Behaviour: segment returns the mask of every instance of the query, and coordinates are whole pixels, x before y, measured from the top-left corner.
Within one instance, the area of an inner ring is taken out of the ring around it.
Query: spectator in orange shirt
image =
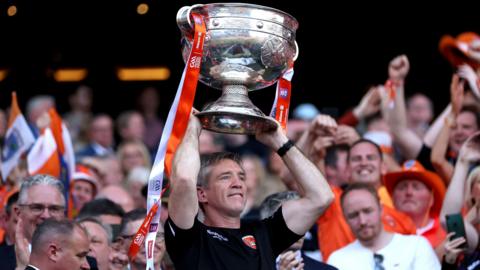
[[[381,211],[386,208],[381,206],[377,191],[373,186],[365,183],[354,183],[345,189],[341,197],[341,202],[344,216],[357,239],[352,243],[332,253],[328,260],[329,264],[343,270],[372,270],[399,269],[422,270],[426,269],[433,270],[440,270],[441,266],[432,248],[424,237],[413,235],[403,235],[396,233],[387,232],[384,228],[381,220],[382,216]]]
[[[386,171],[381,150],[375,143],[365,139],[361,139],[352,144],[349,151],[347,160],[351,183],[368,183],[375,187],[379,195],[383,207],[382,220],[386,231],[404,234],[416,234],[416,226],[408,216],[388,206],[391,199],[386,189],[382,184],[382,176]],[[339,197],[343,191],[338,187],[331,187],[335,195],[335,201],[319,219],[317,222],[319,228],[318,233],[319,244],[324,260],[327,260],[330,254],[334,251],[354,241],[354,236],[343,217]]]
[[[368,139],[360,139],[354,128],[346,132],[340,132],[340,127],[334,130],[330,129],[323,123],[330,119],[325,115],[318,115],[311,123],[309,127],[296,144],[320,169],[325,171],[326,175],[342,175],[346,170],[348,178],[347,184],[362,182],[372,185],[377,191],[383,207],[382,220],[387,231],[405,234],[416,234],[416,226],[408,216],[394,209],[392,200],[386,188],[382,184],[383,175],[387,172],[383,153],[378,145]],[[325,261],[333,251],[350,243],[355,239],[342,214],[339,198],[343,188],[337,179],[328,179],[331,188],[335,195],[335,200],[317,221],[318,227],[317,233],[320,250]],[[342,159],[337,157],[337,164],[331,164],[332,162],[326,160],[326,149],[331,146],[336,146],[342,144],[350,145],[347,156],[347,167],[342,168],[341,163]],[[339,170],[335,174],[334,169]]]
[[[359,137],[354,130],[344,133],[340,132],[339,129],[329,129],[327,123],[332,120],[327,115],[319,115],[311,122],[310,126],[304,133],[296,145],[303,150],[317,166],[326,171],[327,164],[329,168],[328,176],[336,174],[330,170],[344,170],[339,174],[343,174],[347,170],[348,183],[355,183],[361,182],[371,184],[378,192],[383,208],[382,215],[382,219],[384,226],[387,231],[405,234],[416,234],[416,229],[415,225],[410,218],[406,215],[397,211],[392,207],[393,203],[387,190],[382,184],[382,175],[386,173],[386,167],[380,147],[372,141],[364,139],[358,139]],[[343,216],[339,198],[342,193],[342,188],[339,183],[327,178],[331,188],[335,196],[335,200],[317,221],[318,229],[317,233],[320,250],[324,260],[327,260],[329,255],[334,251],[352,242],[355,238]],[[331,164],[325,160],[326,148],[330,146],[341,144],[351,145],[348,150],[347,157],[347,168],[341,166],[342,159],[337,157],[336,164]]]

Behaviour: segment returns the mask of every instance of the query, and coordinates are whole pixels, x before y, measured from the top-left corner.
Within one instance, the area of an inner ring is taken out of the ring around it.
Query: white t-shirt
[[[433,249],[426,239],[420,236],[412,235],[408,235],[394,234],[392,240],[383,248],[375,253],[383,256],[383,260],[382,264],[385,270],[441,270],[441,265]],[[328,260],[328,264],[332,265],[342,270],[370,270],[375,269],[374,254],[372,251],[362,246],[360,242],[357,240],[352,243],[332,253]]]

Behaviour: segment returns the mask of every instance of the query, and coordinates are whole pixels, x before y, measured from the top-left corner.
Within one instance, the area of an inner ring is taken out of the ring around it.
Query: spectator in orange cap
[[[440,226],[439,215],[446,190],[445,186],[441,178],[436,174],[425,169],[418,161],[413,160],[409,160],[404,163],[400,172],[394,172],[386,174],[384,179],[386,188],[391,195],[396,209],[408,215],[416,225],[417,231],[417,235],[421,235],[427,238],[434,249],[440,245],[446,236],[444,229]]]
[[[465,32],[460,34],[455,38],[449,35],[444,35],[441,39],[439,45],[440,51],[444,56],[453,66],[458,67],[464,64],[467,64],[476,69],[480,68],[480,37],[477,33],[471,32]]]
[[[87,167],[83,165],[78,164],[72,178],[71,193],[71,197],[72,201],[68,204],[73,204],[70,213],[72,217],[75,217],[82,207],[86,203],[92,200],[95,196],[98,190],[98,182],[96,178],[94,173]]]
[[[480,72],[480,36],[473,32],[463,32],[455,38],[448,35],[443,36],[440,42],[439,47],[440,51],[444,56],[458,71],[459,76],[467,81],[470,88],[477,99],[480,99],[480,78],[479,80]]]

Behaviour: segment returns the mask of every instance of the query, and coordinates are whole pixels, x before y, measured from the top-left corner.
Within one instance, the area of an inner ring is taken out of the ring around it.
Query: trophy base
[[[247,134],[252,135],[259,131],[267,131],[277,129],[277,123],[273,120],[264,116],[243,114],[227,112],[217,112],[211,111],[209,112],[203,112],[196,114],[205,129],[220,133],[237,134]]]
[[[248,97],[248,90],[244,85],[234,84],[227,84],[223,86],[223,92],[221,97],[215,102],[207,104],[203,110],[200,113],[196,114],[202,124],[203,128],[216,132],[234,134],[254,134],[259,131],[267,131],[276,129],[277,125],[277,122],[265,116],[263,112],[252,103]]]

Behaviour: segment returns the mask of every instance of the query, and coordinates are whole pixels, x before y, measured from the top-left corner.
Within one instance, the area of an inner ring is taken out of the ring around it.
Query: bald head
[[[86,257],[89,251],[89,239],[86,231],[76,223],[68,220],[61,220],[47,219],[41,224],[37,226],[32,238],[32,251],[30,257],[29,264],[33,265],[40,269],[60,270],[61,269],[90,269]]]
[[[106,198],[118,204],[122,207],[125,212],[128,212],[134,209],[134,202],[131,196],[122,186],[116,185],[111,185],[104,187],[99,193],[96,198]]]
[[[41,224],[37,226],[32,238],[32,253],[41,254],[44,249],[48,246],[49,242],[54,241],[63,244],[67,244],[69,241],[69,239],[73,233],[75,227],[76,227],[85,233],[84,229],[72,222],[68,220],[63,220],[59,221],[52,219],[48,219]]]

